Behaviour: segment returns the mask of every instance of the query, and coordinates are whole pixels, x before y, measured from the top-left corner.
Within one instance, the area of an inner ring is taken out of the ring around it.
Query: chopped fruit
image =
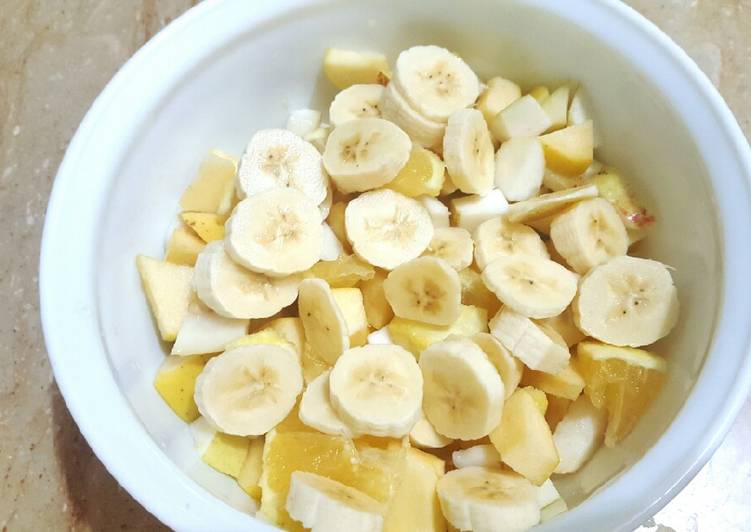
[[[200,166],[198,174],[191,185],[185,191],[180,201],[180,205],[183,211],[194,211],[224,215],[230,212],[234,196],[235,178],[237,171],[237,161],[232,157],[219,151],[215,150],[209,153]]]
[[[183,222],[189,227],[205,242],[224,239],[225,234],[224,225],[225,217],[214,213],[190,212],[183,212],[181,215]]]
[[[158,372],[154,381],[154,385],[159,394],[170,407],[180,418],[189,423],[200,417],[193,396],[196,380],[209,358],[200,354],[196,356],[170,356],[166,357]]]
[[[553,374],[536,371],[527,368],[522,379],[522,384],[533,386],[549,394],[574,401],[581,393],[585,384],[583,378],[574,368],[570,362],[566,367],[557,374]]]
[[[489,316],[494,315],[500,308],[501,304],[497,297],[487,288],[482,280],[480,273],[471,268],[466,268],[458,272],[462,286],[462,304],[480,307],[486,310]]]
[[[193,268],[162,261],[140,254],[135,261],[140,275],[143,287],[153,315],[156,320],[162,340],[167,341],[174,341],[187,313],[192,289]]]
[[[264,437],[251,438],[245,460],[237,476],[237,481],[241,488],[256,501],[260,501],[261,495],[261,489],[259,483],[262,472],[263,459]]]
[[[583,377],[586,383],[584,391],[596,408],[605,408],[608,413],[608,422],[605,437],[605,445],[612,447],[629,434],[654,399],[658,395],[664,381],[667,364],[663,359],[644,350],[624,347],[617,347],[597,342],[585,341],[578,345],[576,367]]]
[[[522,389],[534,400],[535,404],[542,415],[544,416],[547,410],[548,404],[548,400],[546,395],[543,391],[532,386],[527,385]]]
[[[350,340],[350,347],[362,346],[366,343],[369,330],[363,299],[363,294],[359,288],[333,288],[332,294],[346,322]]]
[[[549,327],[556,331],[564,340],[568,347],[570,347],[578,343],[586,337],[576,326],[574,322],[572,310],[570,305],[564,312],[555,317],[538,320],[539,324]],[[561,259],[562,262],[556,261],[566,266],[565,260]],[[554,249],[554,246],[550,245],[548,249]],[[551,259],[554,257],[551,251]]]
[[[351,248],[347,239],[345,227],[345,210],[347,203],[345,202],[334,202],[331,207],[326,221],[347,253],[351,254]]]
[[[215,313],[196,299],[191,303],[178,332],[175,342],[172,347],[171,354],[184,356],[217,353],[224,351],[226,346],[246,334],[249,320],[226,318]]]
[[[572,126],[541,136],[540,140],[543,146],[547,167],[554,172],[570,176],[580,175],[589,167],[593,160],[593,130],[592,121],[578,125]]]
[[[387,276],[387,272],[381,269],[377,269],[372,279],[362,281],[360,286],[362,293],[367,319],[370,326],[376,329],[380,329],[390,322],[394,315],[393,310],[386,299],[383,287],[383,283]]]
[[[416,198],[424,194],[435,198],[439,195],[444,182],[446,168],[441,158],[431,151],[414,143],[407,162],[392,181],[385,186],[409,197]]]
[[[553,395],[547,395],[548,403],[548,407],[545,414],[545,418],[553,432],[557,425],[564,416],[572,403],[572,401]]]
[[[501,77],[494,77],[487,81],[487,87],[482,93],[478,99],[475,107],[481,111],[489,127],[494,117],[502,110],[521,97],[521,89],[516,83]]]
[[[547,131],[554,131],[562,128],[567,125],[567,114],[570,90],[568,86],[564,85],[555,90],[548,98],[540,103],[551,121],[551,125]]]
[[[509,207],[508,203],[500,190],[494,189],[484,195],[473,194],[454,199],[450,201],[450,207],[453,225],[463,228],[472,233],[481,224],[485,221],[502,215],[507,211]]]
[[[226,434],[221,432],[217,432],[208,448],[202,455],[202,460],[207,464],[216,470],[236,478],[238,477],[242,469],[246,459],[251,440],[246,437],[237,436]]]
[[[613,172],[595,175],[592,180],[597,187],[600,195],[615,206],[627,229],[633,231],[646,230],[654,224],[655,218],[642,206],[636,201],[623,180],[619,175]]]
[[[372,266],[353,255],[343,255],[333,261],[325,261],[316,263],[313,267],[303,274],[305,278],[320,278],[324,280],[333,288],[338,288],[355,287],[359,281],[372,279],[375,274],[375,270]]]
[[[565,415],[557,425],[553,437],[561,461],[556,468],[555,473],[560,474],[573,473],[582,467],[591,457],[600,445],[605,428],[607,415],[604,409],[599,409],[593,406],[589,399],[584,395],[571,404]]]
[[[546,112],[532,96],[526,95],[511,104],[496,115],[491,124],[491,131],[496,140],[503,142],[514,137],[533,137],[541,134],[550,127],[551,122]]]
[[[305,342],[301,360],[303,371],[303,376],[306,384],[311,382],[324,372],[332,367],[320,356],[314,353],[309,343]]]
[[[323,69],[326,76],[335,87],[343,89],[356,84],[385,84],[391,76],[388,62],[383,54],[368,52],[361,52],[332,48],[328,48],[325,54],[323,64]]]
[[[207,243],[197,236],[194,232],[184,225],[179,225],[173,232],[167,245],[165,260],[171,263],[189,266],[194,266],[198,256]]]
[[[293,317],[281,317],[274,319],[268,323],[268,327],[276,331],[281,337],[292,345],[299,358],[302,356],[305,340],[304,328],[301,319],[295,316]]]
[[[533,88],[528,94],[534,98],[540,103],[542,103],[550,97],[550,92],[547,86],[540,85]]]
[[[270,327],[266,328],[251,334],[239,337],[226,345],[225,350],[229,350],[246,345],[254,345],[263,344],[278,345],[283,347],[292,348],[292,344],[288,342],[274,329]]]

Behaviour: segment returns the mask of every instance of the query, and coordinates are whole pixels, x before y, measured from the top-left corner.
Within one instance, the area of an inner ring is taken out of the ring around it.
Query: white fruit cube
[[[333,288],[331,291],[334,298],[346,321],[350,339],[350,347],[355,347],[367,344],[368,328],[368,322],[365,310],[362,291],[358,288]]]
[[[204,356],[185,356],[170,356],[166,357],[157,374],[154,381],[154,387],[170,408],[182,419],[187,422],[192,422],[200,416],[193,397],[196,379],[203,369],[208,359]]]
[[[565,85],[555,90],[551,95],[542,102],[542,107],[551,121],[551,126],[545,131],[551,131],[563,128],[567,125],[567,116],[570,91],[569,87]]]
[[[582,467],[591,457],[599,446],[606,427],[607,417],[605,410],[595,408],[585,395],[581,395],[569,408],[566,414],[558,424],[553,435],[553,439],[561,461],[555,469],[554,473],[573,473]]]
[[[501,111],[517,100],[521,97],[521,89],[517,84],[507,79],[500,77],[494,77],[487,81],[486,88],[479,97],[476,104],[476,108],[481,111],[489,127],[494,117]]]
[[[232,157],[219,151],[215,150],[209,153],[200,166],[198,175],[192,183],[185,191],[180,201],[181,208],[185,211],[193,211],[222,214],[226,214],[230,211],[235,189],[234,179],[237,172],[237,161]]]
[[[223,351],[229,343],[245,335],[250,321],[246,319],[234,319],[220,316],[198,301],[194,301],[190,306],[177,335],[171,354],[180,356],[217,353]]]
[[[545,155],[541,144],[537,137],[514,137],[503,143],[495,155],[495,186],[501,190],[505,198],[510,201],[522,201],[538,195],[542,184],[545,171]]]
[[[491,467],[500,468],[501,464],[501,456],[493,445],[484,444],[475,446],[465,449],[457,450],[452,453],[452,461],[456,468],[475,467]]]
[[[449,210],[443,202],[431,196],[424,195],[417,198],[417,199],[428,212],[434,228],[450,227],[449,218]]]
[[[450,209],[452,213],[455,226],[461,227],[472,233],[483,222],[489,219],[497,217],[505,213],[509,206],[507,201],[502,192],[496,188],[484,195],[470,195],[452,200],[450,203]]]
[[[538,136],[549,128],[552,123],[547,114],[538,101],[532,95],[526,95],[499,112],[492,121],[491,132],[498,141],[502,142],[514,137],[531,137]]]
[[[367,52],[362,52],[332,48],[328,48],[324,58],[323,69],[326,76],[333,85],[340,89],[344,89],[355,84],[369,84],[378,83],[383,80],[383,76],[389,77],[390,71],[386,58],[383,54]]]
[[[190,301],[192,286],[193,268],[162,261],[147,256],[139,255],[136,260],[137,267],[140,274],[144,290],[152,312],[157,322],[161,337],[165,341],[173,341],[176,337],[187,312]]]

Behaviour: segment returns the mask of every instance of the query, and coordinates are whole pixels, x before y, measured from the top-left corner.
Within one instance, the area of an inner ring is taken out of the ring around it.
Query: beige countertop
[[[45,208],[55,173],[70,139],[89,105],[117,69],[160,28],[197,2],[189,0],[0,0],[0,226],[5,228],[0,235],[0,296],[5,301],[0,310],[0,530],[72,530],[156,529],[161,526],[117,484],[92,453],[73,422],[54,383],[45,350],[38,313],[37,264]],[[630,0],[633,5],[681,44],[716,84],[735,113],[747,136],[751,134],[751,0]],[[751,405],[749,401],[728,437],[709,463],[676,499],[640,530],[679,531],[751,531]]]

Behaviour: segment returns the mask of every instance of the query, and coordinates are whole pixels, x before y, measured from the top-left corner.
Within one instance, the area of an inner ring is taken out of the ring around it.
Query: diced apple
[[[286,123],[286,128],[302,138],[306,138],[319,128],[321,121],[321,112],[317,110],[303,108],[301,109],[297,109],[291,112]]]
[[[545,153],[546,166],[552,171],[567,176],[577,176],[586,171],[593,161],[593,126],[591,120],[580,124],[572,126],[539,137]]]
[[[551,121],[551,125],[547,131],[552,131],[564,128],[567,124],[567,115],[570,91],[568,85],[563,85],[555,90],[552,94],[542,102],[542,106]]]
[[[527,394],[529,394],[534,401],[540,413],[544,416],[547,410],[548,404],[548,400],[546,395],[543,391],[532,386],[527,385],[522,388]]]
[[[591,457],[600,445],[607,423],[607,414],[605,410],[596,408],[585,395],[581,395],[570,407],[564,417],[556,426],[553,439],[561,460],[555,469],[555,473],[561,474],[574,472],[581,468]]]
[[[489,219],[501,216],[508,208],[508,203],[502,192],[496,188],[484,195],[469,195],[451,200],[450,207],[453,219],[453,225],[464,228],[471,233],[483,222]]]
[[[275,330],[267,325],[267,327],[253,333],[239,337],[226,344],[223,350],[229,350],[248,345],[278,345],[294,351],[294,347]]]
[[[551,520],[555,517],[569,510],[565,501],[561,498],[558,499],[541,510],[541,518],[540,522],[543,523]]]
[[[180,224],[173,232],[168,243],[166,253],[165,260],[171,263],[189,266],[194,266],[198,256],[207,243],[199,237],[194,232],[184,225]]]
[[[545,325],[555,330],[563,339],[568,347],[570,347],[578,343],[586,337],[576,326],[573,319],[573,313],[570,306],[563,313],[551,318],[541,319],[536,322],[542,325]],[[548,248],[549,250],[554,249],[552,243]],[[565,267],[565,261],[561,256],[562,263]],[[552,254],[550,258],[555,260]]]
[[[449,218],[449,210],[443,202],[431,196],[424,195],[416,198],[423,206],[427,211],[435,228],[450,227]]]
[[[301,319],[298,317],[281,317],[273,320],[268,323],[268,327],[273,329],[285,340],[291,344],[299,357],[301,358],[305,342],[305,334]]]
[[[528,94],[536,100],[541,103],[545,101],[550,96],[550,92],[547,86],[541,85],[537,86],[530,90]]]
[[[250,440],[248,450],[242,466],[237,476],[237,481],[241,488],[256,501],[260,501],[261,495],[261,490],[259,482],[262,471],[263,457],[264,437],[258,437]]]
[[[520,98],[501,111],[494,117],[490,128],[493,135],[498,141],[503,142],[513,137],[525,137],[538,136],[551,126],[551,121],[547,114],[538,101],[529,94]]]
[[[482,280],[481,274],[471,268],[465,268],[459,272],[459,275],[462,288],[462,304],[480,307],[486,310],[488,316],[495,315],[500,308],[501,304],[497,297],[488,289]]]
[[[201,303],[195,300],[190,306],[177,335],[171,354],[180,356],[217,353],[225,350],[226,345],[244,335],[247,331],[249,320],[235,319],[220,316]]]
[[[345,254],[344,246],[328,224],[324,222],[322,225],[323,233],[323,244],[320,259],[322,261],[333,261]]]
[[[394,343],[391,337],[387,327],[385,327],[374,331],[368,335],[367,340],[368,345],[393,345]]]
[[[224,223],[226,218],[224,216],[213,213],[191,212],[183,212],[181,215],[183,222],[189,227],[205,242],[209,242],[223,239],[225,235]]]
[[[161,337],[165,341],[174,341],[188,311],[192,288],[193,268],[159,260],[139,254],[136,260],[136,264],[141,278],[143,287],[153,315],[156,320]]]
[[[340,89],[344,89],[355,84],[370,84],[381,83],[390,78],[390,71],[386,57],[382,54],[369,52],[361,52],[332,48],[328,48],[324,57],[323,68],[325,75],[334,86]]]
[[[205,355],[183,357],[175,356],[167,356],[158,371],[154,381],[154,387],[170,408],[184,421],[191,423],[199,417],[199,413],[193,397],[196,379],[203,369],[208,359]]]
[[[381,329],[393,319],[394,315],[392,308],[386,299],[383,287],[383,283],[387,275],[385,271],[377,269],[373,278],[360,283],[367,320],[370,326],[376,329]]]
[[[579,397],[585,385],[584,380],[570,362],[567,366],[557,374],[553,374],[532,370],[527,368],[522,379],[522,384],[536,387],[546,393],[574,401]]]
[[[237,171],[237,161],[233,157],[217,150],[212,150],[201,164],[197,176],[181,197],[180,204],[183,211],[193,211],[225,215],[230,212],[235,195],[235,187],[234,182]]]
[[[600,195],[614,205],[627,229],[632,231],[636,238],[631,237],[635,242],[644,237],[644,232],[654,224],[655,219],[634,197],[620,175],[613,171],[608,172],[596,175],[592,179],[598,190]]]
[[[517,84],[507,79],[500,77],[495,77],[488,80],[486,84],[486,88],[479,97],[476,103],[475,107],[481,111],[489,127],[494,117],[502,110],[521,97],[521,89]]]
[[[547,395],[548,403],[548,409],[546,410],[545,417],[550,427],[551,431],[555,431],[558,424],[563,418],[573,401],[553,395]]]
[[[387,327],[391,337],[395,343],[412,352],[418,358],[420,353],[433,343],[441,341],[453,334],[468,336],[481,332],[487,332],[487,311],[482,308],[472,306],[462,305],[459,317],[451,326],[439,326],[397,317],[392,320]]]
[[[457,450],[452,453],[452,462],[456,468],[475,467],[481,467],[500,468],[501,464],[501,459],[499,453],[493,445],[487,444],[483,444],[464,449]]]
[[[548,479],[537,489],[538,503],[541,509],[561,498],[559,493],[552,481]]]
[[[207,464],[216,470],[236,478],[239,476],[247,456],[250,443],[250,438],[226,434],[221,432],[217,432],[208,448],[202,456],[202,460]]]
[[[363,294],[359,288],[332,288],[332,294],[345,319],[349,331],[351,347],[361,346],[366,344],[369,330],[367,317],[363,299]]]

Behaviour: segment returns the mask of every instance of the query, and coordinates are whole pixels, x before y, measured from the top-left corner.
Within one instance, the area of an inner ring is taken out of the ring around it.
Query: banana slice
[[[500,468],[501,464],[501,459],[500,455],[493,445],[486,444],[472,446],[466,449],[457,450],[452,453],[452,461],[455,467],[459,469],[463,468],[472,467]]]
[[[513,204],[509,207],[506,213],[507,219],[513,222],[527,223],[527,222],[544,218],[554,214],[562,210],[571,204],[582,200],[594,198],[598,196],[598,191],[597,186],[593,184],[583,186],[540,195],[531,199]]]
[[[245,199],[238,204],[226,225],[225,247],[232,259],[248,269],[275,277],[281,277],[307,270],[320,259],[323,246],[323,233],[321,216],[317,206],[304,194],[292,188],[281,188],[267,191]]]
[[[252,319],[269,317],[292,304],[297,297],[299,279],[296,275],[277,279],[253,272],[239,266],[225,253],[223,241],[215,241],[207,245],[199,255],[196,263],[194,275],[194,286],[199,299],[218,314],[231,318]]]
[[[536,231],[526,225],[509,222],[503,217],[497,217],[486,221],[476,228],[474,233],[475,249],[475,260],[482,271],[495,259],[502,256],[527,255],[548,259],[549,255],[544,243]]]
[[[439,434],[425,416],[424,412],[421,410],[419,419],[412,429],[409,434],[410,441],[413,446],[423,448],[434,449],[443,448],[451,444],[454,440]]]
[[[473,259],[473,250],[474,244],[470,234],[466,229],[455,227],[435,228],[433,238],[423,255],[435,257],[445,260],[455,270],[460,271],[470,266]]]
[[[300,421],[306,425],[326,434],[336,435],[349,438],[353,436],[352,432],[336,413],[331,404],[329,389],[329,371],[326,371],[309,383],[300,401],[299,414]]]
[[[454,224],[467,230],[472,233],[480,224],[489,219],[500,216],[506,212],[509,207],[508,203],[500,190],[494,189],[484,195],[470,195],[454,199],[450,201],[450,209],[452,213]]]
[[[578,274],[585,274],[592,268],[613,258],[628,253],[629,238],[625,227],[615,207],[607,199],[595,198],[579,202],[555,218],[551,224],[550,236],[557,251]]]
[[[495,186],[501,190],[507,200],[515,202],[529,199],[538,195],[545,171],[545,155],[541,144],[537,137],[514,137],[503,143],[495,156],[495,171],[494,178]]]
[[[502,303],[519,313],[531,318],[548,318],[562,313],[571,302],[576,294],[578,277],[562,266],[548,259],[527,255],[499,256],[485,268],[482,274],[483,281],[490,290],[494,292]]]
[[[388,189],[364,193],[347,204],[345,215],[345,225],[347,236],[356,254],[371,265],[390,270],[421,255],[428,246],[433,237],[433,225],[427,212],[418,201]]]
[[[423,394],[423,377],[413,355],[398,345],[367,345],[349,350],[340,356],[330,374],[330,397],[335,410],[344,422],[356,432],[376,436],[399,438],[408,434],[419,418]]]
[[[479,79],[469,66],[460,58],[446,49],[432,45],[427,46],[416,46],[403,51],[399,55],[396,62],[393,82],[412,108],[427,118],[439,122],[446,122],[451,114],[458,110],[473,105],[480,92]]]
[[[431,219],[434,229],[450,227],[449,216],[449,208],[442,202],[434,197],[423,195],[416,198],[427,211]]]
[[[483,351],[474,343],[468,339],[457,336],[452,336],[447,339],[433,344],[420,354],[419,364],[423,374],[425,396],[423,406],[427,418],[439,433],[447,437],[465,440],[479,439],[485,436],[499,424],[505,396],[503,383],[495,368]]]
[[[381,115],[379,107],[384,91],[384,87],[379,84],[355,84],[339,92],[332,102],[329,109],[329,120],[336,127],[348,121],[363,118],[379,118]]]
[[[346,122],[334,129],[328,137],[323,155],[323,163],[332,180],[339,191],[345,193],[360,192],[380,187],[393,179],[407,162],[412,146],[409,136],[392,122],[378,118],[361,118]]]
[[[414,142],[426,148],[435,148],[441,146],[446,126],[445,122],[438,122],[426,118],[413,109],[399,92],[394,83],[389,83],[384,91],[380,106],[381,114],[383,118],[393,122],[409,135]]]
[[[522,362],[511,354],[493,335],[486,333],[478,333],[473,335],[470,339],[481,348],[498,372],[503,382],[506,398],[512,394],[519,384],[523,376],[524,366]]]
[[[490,332],[507,349],[528,367],[535,370],[556,374],[565,368],[571,357],[565,342],[554,330],[539,325],[528,318],[508,308],[503,308],[489,323]]]
[[[272,345],[247,345],[226,352],[209,360],[196,381],[194,397],[199,412],[220,431],[230,434],[244,436],[255,436],[265,434],[286,417],[294,406],[303,385],[302,370],[296,355],[284,347]]]
[[[312,349],[313,353],[319,356],[329,364],[333,365],[341,354],[349,348],[349,332],[346,321],[334,298],[331,288],[325,281],[315,278],[303,280],[299,286],[298,308],[300,317],[302,321],[306,339]]]
[[[313,145],[287,129],[268,129],[256,132],[251,139],[239,163],[236,185],[238,195],[242,198],[278,188],[293,188],[303,193],[317,205],[324,200],[328,184],[328,180],[321,163],[321,155]]]
[[[396,316],[435,325],[451,325],[459,316],[461,308],[461,283],[458,273],[445,260],[435,257],[420,257],[399,266],[390,273],[383,284],[385,296]]]
[[[578,297],[573,307],[575,322],[582,332],[604,342],[619,346],[637,347],[652,344],[669,333],[677,322],[679,307],[676,288],[667,267],[658,261],[626,256],[620,256],[592,269],[581,281]]]
[[[443,514],[452,526],[461,531],[486,532],[522,532],[536,525],[540,519],[536,488],[525,478],[515,473],[479,467],[467,467],[448,472],[438,482],[437,491]]]
[[[312,532],[381,532],[383,528],[383,517],[384,509],[379,502],[358,490],[331,479],[311,473],[296,470],[291,476],[290,485],[285,507],[290,516]]]
[[[460,109],[449,116],[443,143],[443,154],[448,172],[453,182],[462,192],[470,194],[484,194],[490,191],[493,186],[494,178],[494,150],[489,130],[481,112],[475,109]]]

